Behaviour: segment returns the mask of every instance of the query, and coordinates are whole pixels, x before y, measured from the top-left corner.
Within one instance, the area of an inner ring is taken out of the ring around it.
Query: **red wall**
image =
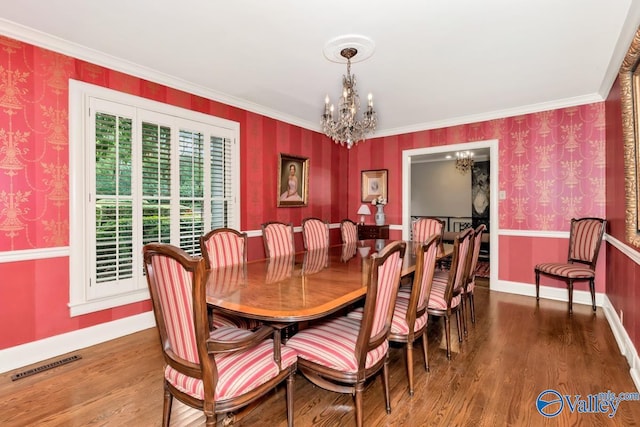
[[[318,133],[143,80],[0,36],[0,82],[10,82],[0,86],[0,239],[0,255],[7,251],[68,246],[68,79],[72,78],[240,122],[241,131],[241,229],[256,231],[265,220],[291,221],[297,226],[305,216],[317,216],[335,223],[346,217],[357,219],[356,212],[360,203],[360,171],[368,169],[389,169],[389,203],[385,209],[388,224],[401,224],[401,158],[402,150],[490,139],[499,139],[499,159],[491,164],[499,166],[499,188],[509,195],[499,206],[500,229],[531,230],[567,230],[571,216],[603,216],[605,207],[604,192],[604,104],[600,103],[534,114],[369,140],[347,151]],[[10,333],[0,335],[0,349],[13,346],[148,311],[151,306],[146,302],[72,318],[68,314],[68,258],[0,263],[0,323],[13,326]],[[501,236],[501,248],[499,280],[533,283],[533,263],[566,252],[566,240]],[[304,208],[276,208],[278,152],[310,157],[309,206]],[[249,249],[250,258],[263,257],[262,238],[251,238]],[[604,284],[599,282],[596,289],[603,292]],[[336,230],[332,230],[332,239],[338,239]]]
[[[257,230],[266,219],[292,222],[299,227],[303,217],[317,216],[335,223],[348,216],[346,201],[348,194],[347,180],[348,152],[318,133],[183,92],[0,36],[0,252],[62,247],[69,245],[68,114],[68,79],[74,79],[240,122],[241,133],[241,230]],[[12,326],[0,333],[0,349],[9,347],[145,312],[151,309],[148,301],[76,317],[68,317],[69,286],[68,257],[0,263],[0,324]],[[276,208],[278,152],[309,157],[309,206],[300,208]],[[250,258],[264,257],[262,238],[252,238],[250,242]],[[332,230],[332,239],[339,239],[337,230]],[[297,246],[303,248],[298,236]]]
[[[349,180],[349,212],[356,212],[359,202],[355,196],[360,190],[360,171],[366,169],[389,169],[389,203],[385,209],[387,221],[392,224],[401,224],[402,150],[495,139],[499,140],[499,160],[492,159],[491,167],[499,167],[499,190],[506,192],[507,199],[500,201],[498,219],[501,230],[547,231],[568,231],[571,218],[583,216],[605,217],[605,115],[604,102],[519,116],[382,138],[374,138],[351,149]],[[566,259],[568,240],[562,239],[509,236],[499,236],[499,280],[534,284],[533,266],[540,262]],[[596,292],[604,292],[606,252],[602,250],[598,262],[596,284]],[[563,283],[545,279],[544,286],[565,287]],[[577,284],[575,289],[588,290],[587,284]]]
[[[620,93],[620,86],[617,80],[606,101],[606,113],[607,140],[606,147],[607,169],[606,182],[608,234],[614,237],[621,242],[625,243],[625,213],[626,205],[624,177],[624,142],[622,132]],[[640,266],[612,245],[607,244],[607,267],[606,294],[617,312],[624,311],[623,324],[637,351],[640,351],[640,291],[636,288],[640,280]]]

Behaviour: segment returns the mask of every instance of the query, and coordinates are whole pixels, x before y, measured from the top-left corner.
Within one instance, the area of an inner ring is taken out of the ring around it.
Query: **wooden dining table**
[[[378,239],[359,241],[355,243],[331,246],[327,248],[302,252],[289,256],[258,260],[235,266],[213,269],[208,272],[206,296],[207,303],[228,312],[274,324],[306,321],[324,317],[352,304],[363,298],[367,290],[367,280],[371,256],[386,246],[391,240]],[[405,276],[412,274],[415,269],[415,256],[417,244],[409,240],[400,275]],[[443,245],[438,257],[443,258],[451,254],[453,245]]]

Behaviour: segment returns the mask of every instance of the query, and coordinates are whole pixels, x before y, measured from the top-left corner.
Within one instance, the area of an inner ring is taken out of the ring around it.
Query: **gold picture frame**
[[[362,191],[361,202],[370,202],[377,197],[381,197],[388,201],[388,169],[382,169],[380,170],[365,170],[361,172],[361,187]]]
[[[639,127],[640,123],[640,78],[640,28],[634,37],[619,71],[620,90],[624,146],[623,150],[624,160],[625,190],[626,199],[625,216],[625,231],[627,243],[640,249],[640,225],[638,215],[640,209],[638,205],[640,190],[639,186],[640,179],[637,165],[639,161],[640,143]]]
[[[278,187],[277,200],[277,207],[302,207],[308,205],[308,189],[309,167],[309,158],[287,154],[280,153],[279,155],[277,189]]]

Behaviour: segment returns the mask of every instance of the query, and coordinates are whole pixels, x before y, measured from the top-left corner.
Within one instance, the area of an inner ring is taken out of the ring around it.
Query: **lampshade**
[[[358,208],[357,214],[361,215],[360,219],[360,223],[363,224],[364,224],[365,220],[365,215],[371,215],[371,212],[368,204],[362,204],[359,209]]]
[[[362,215],[371,215],[371,212],[368,204],[362,204],[359,209],[358,208],[357,214]]]

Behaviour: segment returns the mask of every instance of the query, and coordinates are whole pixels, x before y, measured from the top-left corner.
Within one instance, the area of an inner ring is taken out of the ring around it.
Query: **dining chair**
[[[362,321],[343,316],[322,320],[295,334],[288,340],[287,345],[298,352],[298,369],[310,381],[321,388],[340,393],[349,393],[355,395],[355,407],[356,423],[358,427],[363,426],[363,393],[365,381],[381,371],[387,412],[391,412],[389,393],[388,366],[388,336],[396,298],[402,263],[407,244],[401,240],[391,243],[380,252],[371,256],[368,261],[367,288]]]
[[[211,329],[207,319],[206,292],[207,272],[204,259],[200,257],[192,257],[183,250],[170,244],[150,243],[143,247],[144,267],[164,359],[164,388],[163,427],[170,424],[172,402],[174,397],[183,403],[204,412],[207,426],[216,426],[217,414],[227,414],[227,421],[230,413],[253,402],[273,390],[286,379],[286,400],[288,425],[293,426],[293,386],[296,367],[296,351],[270,338],[274,330],[266,325],[255,331],[231,327]]]
[[[302,226],[303,242],[305,250],[312,250],[329,246],[329,226],[328,222],[314,217],[309,217],[302,220]]]
[[[230,228],[219,228],[210,231],[204,235],[200,237],[199,242],[201,253],[204,259],[207,270],[224,268],[224,270],[218,273],[225,275],[231,275],[236,269],[226,268],[233,266],[246,264],[247,258],[247,234]],[[218,328],[225,326],[234,326],[247,329],[251,329],[261,326],[259,322],[253,319],[249,319],[219,310],[209,306],[209,314],[211,323],[213,327]]]
[[[444,231],[445,222],[438,218],[420,218],[412,222],[411,226],[412,230],[412,240],[419,242],[424,242],[428,239],[434,234],[439,234],[441,242]]]
[[[389,336],[389,341],[405,344],[407,374],[409,386],[409,394],[414,395],[413,366],[413,343],[421,337],[423,350],[425,370],[429,371],[428,360],[428,347],[426,331],[428,318],[427,307],[429,299],[439,246],[440,238],[439,234],[434,234],[418,247],[416,254],[416,262],[413,285],[408,294],[398,293],[395,305]]]
[[[350,243],[354,243],[358,241],[358,231],[356,223],[349,219],[343,219],[340,224],[341,236],[342,242],[343,244]]]
[[[587,217],[571,219],[568,255],[566,262],[550,262],[538,264],[534,267],[536,286],[536,300],[539,302],[540,274],[565,281],[568,287],[569,299],[568,305],[570,314],[572,313],[573,289],[575,282],[588,282],[591,295],[593,311],[596,311],[595,294],[595,268],[601,243],[606,226],[606,219]]]
[[[482,241],[482,236],[486,228],[486,224],[480,224],[474,230],[472,255],[471,256],[471,261],[468,275],[467,284],[464,290],[463,299],[468,299],[471,322],[475,324],[475,313],[474,296],[476,272]]]
[[[430,316],[443,317],[446,342],[447,359],[451,359],[451,347],[450,318],[452,314],[456,315],[459,342],[462,342],[463,318],[463,307],[462,296],[464,289],[467,273],[470,263],[470,247],[472,243],[473,229],[469,228],[455,236],[450,269],[434,272],[433,281],[428,304],[427,311]]]
[[[270,221],[261,225],[266,258],[295,254],[294,231],[292,223],[285,223],[274,221]]]

